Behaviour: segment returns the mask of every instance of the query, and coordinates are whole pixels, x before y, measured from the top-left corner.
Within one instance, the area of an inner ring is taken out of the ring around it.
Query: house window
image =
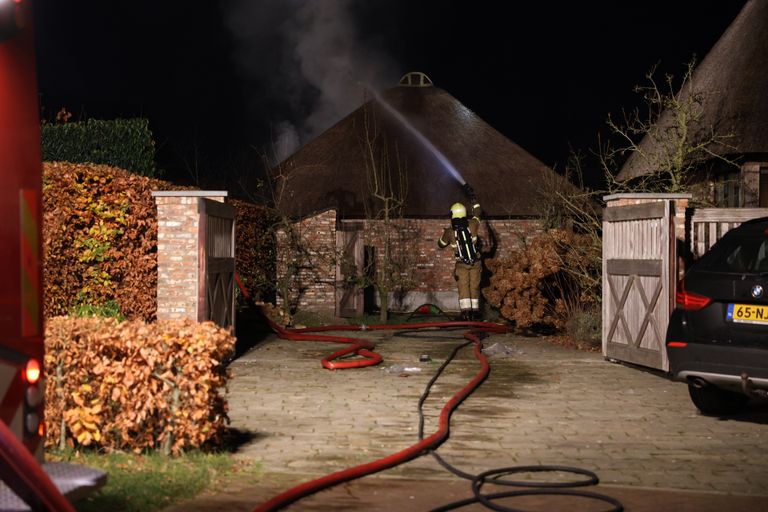
[[[716,207],[740,207],[740,181],[739,172],[734,173],[730,173],[718,175],[715,179],[714,184],[714,202]],[[761,176],[761,185],[762,183],[762,174]]]
[[[759,192],[758,203],[759,207],[768,207],[768,167],[761,167],[760,171],[759,182]]]

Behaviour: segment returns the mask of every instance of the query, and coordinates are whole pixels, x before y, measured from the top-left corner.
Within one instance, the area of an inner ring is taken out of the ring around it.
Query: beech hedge
[[[92,447],[108,450],[130,450],[136,452],[159,449],[168,454],[177,454],[186,449],[213,447],[221,444],[227,421],[227,405],[224,395],[230,372],[223,363],[233,353],[235,340],[227,331],[210,322],[196,323],[189,320],[163,321],[147,324],[138,320],[121,322],[108,318],[85,318],[58,317],[47,320],[45,361],[46,381],[45,419],[47,447]]]

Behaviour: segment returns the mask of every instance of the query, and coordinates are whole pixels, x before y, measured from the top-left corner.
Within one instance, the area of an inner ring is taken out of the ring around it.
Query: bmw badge
[[[751,289],[751,293],[752,297],[758,299],[762,297],[764,293],[764,290],[763,286],[759,285],[754,285]]]

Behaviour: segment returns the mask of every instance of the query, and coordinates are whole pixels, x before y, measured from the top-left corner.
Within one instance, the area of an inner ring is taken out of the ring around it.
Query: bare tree
[[[705,115],[705,106],[708,100],[719,92],[699,88],[694,80],[695,58],[686,65],[682,79],[682,85],[677,89],[675,77],[667,73],[659,84],[655,65],[646,75],[647,84],[634,87],[635,92],[642,95],[643,107],[624,112],[619,120],[609,115],[607,123],[615,142],[599,143],[598,158],[610,192],[665,192],[674,193],[688,191],[705,180],[693,179],[706,173],[706,166],[712,162],[721,162],[727,165],[735,165],[733,161],[723,156],[723,149],[731,148],[732,133],[724,133],[717,122],[709,122]],[[632,180],[621,180],[617,178],[619,166],[626,158],[628,166],[643,172],[632,172]]]
[[[623,192],[684,192],[706,185],[706,172],[713,161],[733,165],[732,161],[722,156],[723,149],[728,147],[732,136],[725,132],[716,124],[707,124],[704,114],[705,101],[717,91],[703,91],[693,80],[694,60],[686,65],[680,89],[675,87],[676,81],[672,75],[665,75],[661,83],[657,80],[655,66],[646,75],[647,85],[635,87],[636,92],[642,95],[643,107],[623,112],[620,121],[610,115],[607,120],[612,142],[599,139],[597,150],[592,153],[604,178],[605,188],[590,190],[582,185],[586,158],[582,153],[572,152],[565,170],[565,177],[580,188],[565,186],[558,176],[543,180],[538,206],[546,228],[566,228],[587,237],[589,243],[571,248],[579,254],[567,265],[562,265],[565,271],[589,301],[601,301],[601,277],[599,273],[602,250],[602,197],[608,194]],[[635,172],[630,179],[617,179],[622,164],[634,166],[644,172]],[[700,192],[694,195],[702,200],[704,195]]]

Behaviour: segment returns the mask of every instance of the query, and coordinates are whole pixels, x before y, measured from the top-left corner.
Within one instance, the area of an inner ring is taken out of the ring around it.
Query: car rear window
[[[749,236],[741,235],[727,236],[720,240],[712,249],[699,259],[695,266],[700,270],[705,270],[725,272],[754,272],[759,273],[768,272],[768,236],[755,236],[751,233]]]

